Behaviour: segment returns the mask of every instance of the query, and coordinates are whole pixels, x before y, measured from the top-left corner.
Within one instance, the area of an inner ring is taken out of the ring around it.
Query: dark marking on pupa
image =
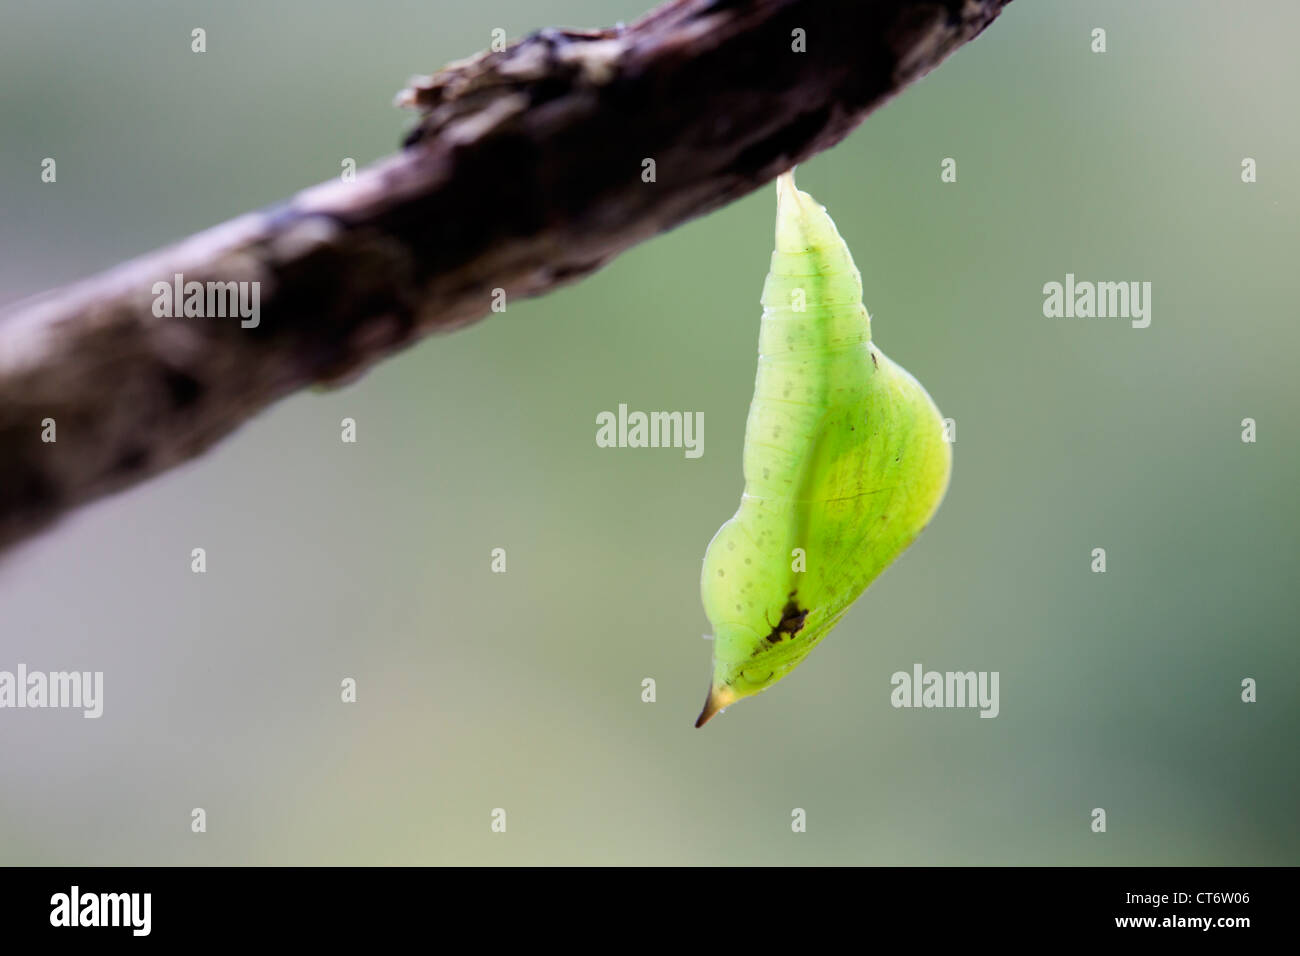
[[[795,599],[797,592],[791,591],[787,602],[782,611],[781,620],[773,627],[771,632],[765,639],[768,643],[775,644],[780,643],[785,637],[794,635],[802,629],[809,611],[799,607]]]

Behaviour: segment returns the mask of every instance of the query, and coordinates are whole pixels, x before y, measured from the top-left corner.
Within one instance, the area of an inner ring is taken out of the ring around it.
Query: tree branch
[[[630,26],[590,32],[546,30],[415,81],[398,99],[422,114],[403,151],[358,173],[354,181],[326,183],[89,279],[23,303],[0,315],[0,549],[32,533],[76,505],[137,482],[201,453],[268,404],[311,383],[343,381],[428,333],[460,327],[489,311],[495,288],[511,298],[536,295],[595,270],[633,244],[746,195],[794,164],[838,142],[871,111],[982,31],[1010,0],[672,0]],[[177,273],[187,282],[259,282],[259,321],[208,317],[158,317],[155,283],[172,284]],[[655,160],[655,182],[642,181],[644,159]],[[805,30],[807,53],[793,50],[795,30]],[[46,441],[45,419],[55,420],[57,442]]]

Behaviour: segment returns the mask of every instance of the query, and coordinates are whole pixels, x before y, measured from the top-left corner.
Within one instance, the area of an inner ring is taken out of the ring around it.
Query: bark
[[[75,506],[144,479],[198,455],[273,401],[313,383],[345,381],[430,332],[455,329],[489,312],[497,288],[509,299],[537,295],[591,272],[634,244],[737,199],[799,162],[837,143],[873,110],[987,27],[1007,0],[673,0],[631,25],[596,31],[545,30],[414,81],[398,100],[421,115],[401,152],[358,172],[353,182],[331,181],[102,274],[17,305],[0,315],[0,549],[31,534]],[[155,283],[172,283],[178,273],[188,282],[258,282],[259,319],[156,316]],[[57,442],[43,441],[46,419],[56,422]],[[804,30],[807,52],[795,52],[795,30]],[[654,182],[644,181],[646,159],[654,160]]]

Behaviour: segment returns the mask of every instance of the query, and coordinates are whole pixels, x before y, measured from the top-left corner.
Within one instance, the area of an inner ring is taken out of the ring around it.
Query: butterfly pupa
[[[915,378],[883,354],[872,341],[870,318],[863,304],[861,276],[826,209],[796,187],[791,172],[778,177],[775,246],[761,299],[758,370],[745,432],[743,464],[745,484],[739,509],[717,532],[705,553],[701,581],[703,604],[713,629],[713,677],[697,728],[733,702],[766,690],[794,670],[866,588],[924,529],[945,495],[950,473],[951,451],[937,406]]]

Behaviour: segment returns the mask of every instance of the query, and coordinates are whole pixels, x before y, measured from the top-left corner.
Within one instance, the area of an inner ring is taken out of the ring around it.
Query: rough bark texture
[[[327,183],[90,279],[17,305],[0,316],[0,549],[24,537],[78,504],[137,482],[199,454],[268,404],[311,383],[345,380],[429,332],[456,328],[488,313],[496,287],[510,298],[537,295],[598,268],[627,247],[743,196],[794,164],[838,142],[872,110],[982,31],[1010,0],[673,0],[629,26],[590,32],[546,30],[414,81],[398,100],[422,113],[402,152],[359,172],[354,182]],[[260,282],[260,323],[245,329],[238,318],[155,317],[153,285],[181,273],[188,281]],[[57,443],[42,441],[44,419],[56,421]],[[794,30],[805,30],[807,53],[791,50]],[[643,182],[643,160],[655,160],[655,182]]]

